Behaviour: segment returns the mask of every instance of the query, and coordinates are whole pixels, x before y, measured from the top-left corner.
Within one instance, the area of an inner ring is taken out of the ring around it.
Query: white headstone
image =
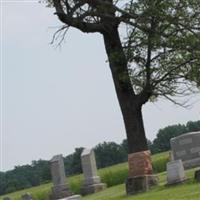
[[[50,199],[55,200],[68,197],[72,195],[73,194],[69,191],[69,187],[67,182],[66,181],[65,171],[63,158],[62,155],[56,155],[50,160],[51,168],[50,166],[51,170],[52,179],[53,183],[52,192],[50,196]]]
[[[51,164],[51,173],[54,186],[64,185],[65,183],[66,178],[65,173],[65,171],[63,159],[62,155],[57,155],[55,156],[50,160]]]
[[[84,185],[82,189],[82,193],[84,194],[88,194],[97,192],[102,190],[105,189],[106,185],[103,183],[101,183],[101,179],[100,178],[97,174],[97,168],[96,164],[95,155],[93,149],[84,149],[81,155],[81,158],[82,168],[85,180],[84,181]]]
[[[97,170],[95,157],[94,152],[92,149],[84,149],[82,154],[81,155],[82,168],[85,179],[85,183],[86,181],[88,185],[89,184],[100,183],[100,179],[97,175]]]
[[[181,160],[173,160],[175,161],[168,162],[167,165],[167,182],[170,186],[170,184],[175,184],[180,183],[186,180],[184,168]]]

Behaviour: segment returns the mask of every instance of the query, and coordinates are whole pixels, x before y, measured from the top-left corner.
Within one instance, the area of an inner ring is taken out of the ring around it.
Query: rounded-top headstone
[[[180,158],[183,162],[184,168],[191,168],[200,166],[200,132],[190,132],[192,133],[187,133],[171,139],[170,141],[172,153],[173,153],[174,160],[179,160]]]

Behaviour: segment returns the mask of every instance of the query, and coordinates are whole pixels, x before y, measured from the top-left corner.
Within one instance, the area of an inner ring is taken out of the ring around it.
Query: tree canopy
[[[112,25],[118,27],[121,33],[121,40],[123,45],[123,49],[128,65],[128,74],[121,72],[120,77],[124,83],[130,77],[135,94],[143,96],[143,104],[150,98],[154,100],[158,97],[164,97],[176,103],[178,103],[171,97],[176,96],[185,96],[198,91],[197,86],[200,86],[200,0],[169,0],[165,1],[157,0],[131,0],[127,1],[113,0],[47,0],[50,5],[55,7],[57,13],[55,13],[64,24],[59,31],[64,31],[71,27],[77,28],[83,32],[90,33],[97,32],[101,34],[109,33]],[[120,58],[119,55],[112,55],[115,59]]]

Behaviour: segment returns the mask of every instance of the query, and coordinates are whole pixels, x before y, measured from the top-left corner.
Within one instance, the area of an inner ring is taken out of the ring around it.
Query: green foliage
[[[19,190],[42,184],[43,183],[50,180],[51,178],[49,166],[49,161],[40,160],[38,161],[33,161],[31,165],[17,166],[13,169],[15,170],[8,171],[4,173],[0,172],[0,180],[1,178],[0,185],[0,194],[3,194],[13,192],[17,190]]]
[[[104,167],[113,165],[118,163],[123,162],[127,160],[127,153],[124,149],[123,146],[117,144],[113,142],[105,142],[101,144],[99,144],[94,148],[97,164],[98,168],[102,168]]]
[[[123,183],[126,179],[128,175],[128,168],[127,163],[122,163],[124,164],[120,164],[113,166],[100,170],[99,169],[99,174],[102,180],[102,182],[106,183],[108,187],[109,187]]]
[[[196,121],[194,122],[190,121],[185,125],[180,125],[182,124],[168,126],[164,128],[159,130],[157,135],[155,139],[154,139],[152,143],[151,142],[149,146],[150,148],[152,153],[155,153],[167,151],[170,149],[170,139],[172,138],[188,132],[199,131],[200,131],[200,121]]]
[[[142,0],[138,0],[133,2],[127,3],[126,8],[126,12],[139,16],[132,19],[130,19],[132,26],[128,26],[128,36],[124,42],[126,47],[125,50],[129,64],[133,86],[136,92],[139,93],[143,91],[145,83],[148,83],[152,91],[151,99],[155,99],[160,96],[163,96],[171,100],[170,97],[175,95],[182,96],[195,91],[195,86],[200,84],[200,44],[200,34],[199,30],[200,24],[200,4],[200,0],[192,1],[188,0],[182,1],[176,1],[172,0],[164,1]],[[130,24],[128,20],[127,24]]]
[[[82,172],[81,163],[81,159],[80,161],[81,154],[84,148],[82,147],[78,148],[75,148],[75,152],[74,153],[69,155],[64,158],[65,170],[67,175],[78,174],[80,174]]]
[[[158,173],[166,171],[166,164],[169,160],[169,153],[168,155],[165,151],[164,153],[157,154],[154,158],[153,156],[153,169],[154,173]]]
[[[191,121],[187,122],[187,125],[186,125],[188,132],[191,132],[200,131],[200,120],[195,122]]]
[[[48,6],[55,7],[58,17],[65,25],[62,30],[73,27],[87,33],[91,33],[98,32],[104,36],[107,34],[113,35],[113,31],[117,28],[122,32],[120,40],[113,46],[120,44],[119,51],[114,51],[108,56],[110,61],[113,60],[120,65],[125,55],[124,62],[128,63],[124,70],[116,70],[116,74],[120,81],[129,82],[130,78],[134,89],[134,93],[139,94],[147,93],[149,95],[147,100],[155,100],[159,97],[164,97],[174,102],[173,96],[184,96],[197,91],[200,84],[200,24],[200,0],[171,0],[163,1],[157,0],[111,1],[109,0],[99,1],[66,0],[63,2],[56,0],[44,0]],[[127,69],[129,69],[130,74],[127,74]]]
[[[161,152],[166,151],[170,149],[170,139],[174,137],[178,136],[187,132],[187,127],[186,129],[185,125],[177,124],[179,125],[174,125],[166,127],[167,128],[161,129],[159,130],[156,138],[153,142],[154,146],[156,146],[156,150],[157,152]]]

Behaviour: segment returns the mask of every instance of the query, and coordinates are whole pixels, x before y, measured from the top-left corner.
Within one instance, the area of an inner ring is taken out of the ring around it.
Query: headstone
[[[195,176],[194,177],[197,182],[200,182],[200,170],[196,170],[198,171],[195,171]]]
[[[31,194],[28,192],[22,195],[22,200],[32,200]]]
[[[11,200],[11,198],[9,197],[4,197],[3,200]]]
[[[171,145],[171,147],[174,159],[175,160],[181,159],[183,163],[184,168],[187,169],[188,169],[200,166],[200,132],[190,132],[192,133],[187,133],[171,139],[170,141]]]
[[[70,199],[77,200],[81,199],[81,196],[79,195],[74,195],[70,192],[68,184],[66,181],[65,171],[63,158],[62,155],[56,155],[50,160],[51,166],[51,171],[52,179],[53,183],[52,192],[50,196],[50,199],[55,200],[59,199],[63,199],[63,198],[67,200]]]
[[[182,161],[180,160],[173,160],[175,161],[168,162],[167,165],[167,184],[169,185],[181,183],[185,181],[186,180],[185,173]]]
[[[106,184],[102,183],[100,178],[97,174],[97,170],[95,156],[94,151],[91,149],[84,149],[81,155],[82,168],[84,176],[84,183],[82,189],[82,193],[84,194],[88,194],[95,193],[99,191],[101,191],[106,188]]]
[[[129,194],[134,194],[140,192],[144,192],[149,190],[151,186],[156,185],[158,182],[158,177],[153,175],[153,171],[151,163],[151,156],[150,151],[141,151],[143,152],[138,152],[130,154],[128,156],[129,173],[128,177],[126,181],[126,193]]]

